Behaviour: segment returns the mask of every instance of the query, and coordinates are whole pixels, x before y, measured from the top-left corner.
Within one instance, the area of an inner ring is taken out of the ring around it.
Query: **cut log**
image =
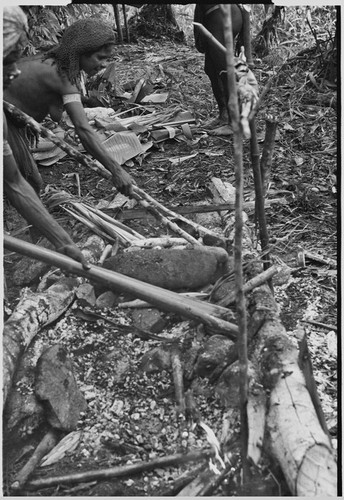
[[[299,496],[337,496],[337,469],[334,452],[329,438],[322,429],[305,382],[304,377],[298,365],[298,352],[278,318],[266,320],[258,335],[258,342],[253,355],[257,362],[262,382],[265,389],[269,393],[267,422],[268,440],[266,444],[270,453],[278,462],[284,474],[292,495]]]
[[[56,320],[70,306],[74,299],[74,288],[77,283],[76,279],[57,283],[48,288],[44,293],[34,293],[27,289],[10,318],[4,323],[3,338],[3,405],[5,405],[6,401],[19,360],[23,353],[39,330]]]

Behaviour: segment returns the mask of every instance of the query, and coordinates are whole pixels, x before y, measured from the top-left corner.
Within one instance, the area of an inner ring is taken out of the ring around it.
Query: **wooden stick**
[[[80,263],[64,255],[58,253],[6,235],[4,235],[4,246],[8,249],[61,268],[70,273],[85,277],[89,279],[104,283],[111,288],[123,291],[148,301],[164,310],[176,312],[188,318],[195,319],[212,327],[219,328],[223,334],[235,340],[238,330],[237,326],[229,322],[211,315],[206,308],[204,303],[197,304],[195,300],[180,296],[176,293],[164,289],[109,270],[93,266],[89,270],[85,270]]]
[[[243,287],[244,293],[248,293],[255,288],[270,280],[276,274],[282,271],[284,267],[276,265],[274,265],[269,268],[245,283]],[[219,301],[219,305],[223,307],[227,307],[235,302],[236,298],[236,294],[237,293],[233,292]]]
[[[110,180],[112,177],[111,173],[100,164],[91,160],[64,140],[58,137],[50,130],[39,123],[30,116],[6,101],[3,101],[3,109],[15,118],[14,119],[24,125],[29,125],[38,134],[48,139],[63,150],[70,156],[85,166],[95,171],[103,177]]]
[[[266,130],[264,144],[260,164],[260,169],[261,173],[262,183],[263,196],[266,197],[267,187],[269,182],[272,160],[275,141],[276,132],[277,128],[277,118],[271,115],[267,115],[265,119],[266,126]]]
[[[310,260],[315,260],[313,261],[319,262],[323,264],[328,265],[335,268],[337,267],[337,263],[335,260],[328,258],[323,257],[317,254],[312,253],[304,250],[303,252],[304,256]]]
[[[129,29],[127,16],[126,9],[126,5],[124,4],[122,4],[122,8],[124,20],[124,24],[126,33],[127,40],[126,40],[129,45],[130,42],[130,33]]]
[[[202,245],[202,243],[197,240],[188,233],[182,229],[176,224],[169,220],[168,218],[161,214],[157,208],[158,202],[152,199],[154,203],[147,201],[148,195],[136,186],[133,186],[134,191],[132,196],[141,203],[140,204],[146,208],[150,212],[154,215],[156,219],[168,227],[174,232],[188,241],[194,245]]]
[[[196,461],[206,460],[213,456],[215,452],[208,450],[203,450],[182,454],[177,454],[158,458],[149,462],[140,462],[133,464],[123,466],[119,466],[106,469],[100,469],[46,478],[34,480],[27,483],[27,488],[36,490],[61,484],[67,484],[85,482],[120,477],[126,477],[163,467],[179,466],[185,463]]]
[[[166,208],[174,211],[178,214],[188,214],[226,211],[235,210],[235,202],[232,203],[224,203],[204,205],[186,206],[166,207]],[[118,212],[118,216],[121,220],[140,219],[147,219],[147,211],[144,209],[136,208],[134,209],[125,209]],[[267,207],[277,203],[284,204],[288,204],[284,198],[274,198],[264,201]],[[254,209],[254,201],[243,202],[243,207],[244,211],[248,211]],[[102,211],[112,213],[113,209],[104,208]]]
[[[319,322],[311,320],[301,320],[301,322],[302,322],[314,325],[314,326],[318,326],[318,327],[330,330],[337,332],[337,327],[333,325],[329,324],[326,324]]]
[[[227,465],[225,469],[218,475],[214,476],[201,490],[198,494],[198,496],[202,497],[207,496],[211,496],[225,479],[228,474],[233,466],[233,464],[232,463]]]
[[[153,305],[145,301],[139,299],[135,299],[135,300],[124,302],[119,303],[117,306],[119,308],[151,308],[152,306]],[[195,299],[201,299],[199,300],[205,299],[209,297],[209,294],[205,292],[181,292],[183,293],[179,293],[179,295],[184,296]]]
[[[116,24],[117,31],[118,37],[118,42],[119,44],[123,43],[123,35],[121,25],[119,8],[118,4],[113,4],[113,7]]]
[[[24,486],[27,481],[29,477],[34,471],[36,467],[41,461],[41,460],[47,453],[53,449],[57,442],[57,434],[55,430],[51,429],[46,434],[38,445],[33,454],[28,461],[24,466],[17,474],[13,483],[10,487],[14,490],[20,490]]]
[[[265,202],[262,183],[262,177],[259,162],[259,151],[255,119],[250,122],[251,136],[251,150],[252,168],[254,177],[255,193],[256,209],[259,227],[259,234],[261,243],[262,251],[267,251],[269,244],[269,238],[267,228],[265,210]],[[266,253],[266,257],[264,260],[264,270],[271,266],[270,262],[269,253]]]
[[[180,214],[178,214],[167,208],[157,201],[150,196],[141,189],[134,185],[134,192],[140,196],[145,200],[153,205],[159,209],[163,213],[164,213],[170,217],[181,220],[196,229],[198,232],[212,235],[217,236],[214,232],[184,217]]]
[[[224,53],[226,53],[226,47],[219,42],[201,23],[193,22],[192,24],[199,29],[208,40],[213,43],[214,47],[218,49]]]
[[[224,37],[226,48],[226,58],[227,80],[229,100],[228,103],[229,113],[233,130],[233,137],[235,168],[235,201],[236,205],[235,216],[234,257],[234,263],[236,291],[236,304],[239,332],[237,341],[239,357],[240,383],[240,419],[241,441],[241,456],[243,471],[243,477],[244,483],[247,479],[249,468],[247,458],[247,453],[248,433],[246,407],[248,396],[248,365],[247,342],[247,323],[245,297],[243,287],[242,244],[243,232],[243,133],[240,118],[234,60],[234,47],[232,31],[231,4],[221,4],[221,8],[224,15]]]

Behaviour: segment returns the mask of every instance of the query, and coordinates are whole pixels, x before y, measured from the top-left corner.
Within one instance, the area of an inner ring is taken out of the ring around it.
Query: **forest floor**
[[[185,435],[181,434],[175,406],[172,375],[168,369],[152,374],[142,373],[140,366],[143,355],[159,343],[154,340],[144,340],[133,333],[116,336],[116,328],[101,320],[90,322],[75,313],[74,305],[59,320],[37,335],[45,345],[61,343],[73,360],[76,380],[89,405],[78,425],[80,440],[78,447],[54,464],[36,470],[33,479],[136,463],[208,447],[204,429],[187,427]],[[301,251],[336,260],[338,220],[336,186],[337,164],[337,112],[324,98],[335,91],[317,89],[306,77],[314,61],[311,53],[285,64],[264,100],[256,120],[261,147],[265,132],[265,113],[277,116],[278,127],[267,199],[281,197],[288,202],[266,207],[266,218],[273,255],[288,263],[295,262]],[[160,109],[190,111],[197,120],[192,140],[178,136],[152,147],[141,161],[129,161],[125,167],[140,187],[165,206],[189,206],[207,202],[209,198],[208,184],[213,177],[235,184],[233,142],[230,136],[212,136],[201,125],[218,114],[209,81],[203,70],[204,56],[196,51],[191,41],[176,43],[166,40],[143,39],[138,42],[119,46],[115,56],[117,84],[121,86],[130,81],[160,77],[162,91],[168,92],[168,100]],[[337,268],[306,257],[305,265],[291,274],[288,281],[273,290],[283,324],[293,338],[300,329],[306,331],[315,379],[327,425],[335,448],[337,441]],[[23,496],[152,496],[176,495],[176,480],[199,465],[182,464],[177,466],[163,467],[127,477],[60,485],[35,491],[23,489]],[[78,173],[82,198],[99,200],[112,199],[116,191],[108,182],[67,157],[52,166],[39,168],[46,185],[78,196],[77,183],[70,173]],[[242,489],[235,458],[228,479],[213,492],[213,496],[272,496],[289,495],[280,471],[264,456],[261,466],[253,470],[251,484]],[[206,379],[199,379],[193,390],[200,416],[221,441],[226,419],[233,419],[232,409],[225,406]],[[18,457],[15,444],[4,442],[4,495],[13,496],[10,486],[16,473],[27,460],[27,456]],[[8,310],[14,310],[22,287],[12,281],[13,272],[21,257],[5,250],[4,265],[9,297]],[[70,233],[77,244],[93,233],[59,208],[52,211],[55,217]],[[25,221],[5,203],[5,230],[29,241]],[[244,140],[244,201],[254,200],[254,183],[250,160],[250,142]],[[169,234],[167,230],[151,218],[124,222],[145,236]],[[131,315],[127,310],[116,308],[96,311],[126,326],[132,323]],[[261,91],[275,68],[267,60],[257,64],[254,70]],[[167,316],[168,320],[161,334],[170,336],[181,324],[181,318]],[[195,325],[183,322],[190,335],[198,335]],[[232,435],[239,436],[239,420],[235,417]],[[180,163],[169,160],[195,155]],[[254,212],[248,212],[249,222],[254,225]],[[239,454],[239,445],[233,450],[233,458]],[[32,444],[30,435],[24,445]],[[42,433],[33,436],[38,441]]]

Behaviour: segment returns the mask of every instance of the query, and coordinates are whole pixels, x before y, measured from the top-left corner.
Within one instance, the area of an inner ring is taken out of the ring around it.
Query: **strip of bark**
[[[11,250],[59,267],[70,273],[85,277],[89,279],[104,283],[111,289],[120,290],[152,303],[152,304],[165,310],[179,313],[185,317],[197,320],[208,325],[208,326],[218,328],[222,333],[235,340],[238,327],[231,323],[208,313],[203,303],[198,304],[195,300],[180,296],[176,293],[164,289],[109,270],[93,266],[89,270],[85,270],[81,264],[66,256],[50,250],[4,235],[4,244],[7,249]]]
[[[317,389],[316,383],[314,378],[311,357],[308,347],[307,338],[307,334],[305,330],[303,337],[299,343],[299,365],[305,377],[306,385],[310,395],[316,412],[320,423],[323,430],[331,441],[331,436],[328,429],[326,424],[326,420],[321,406],[321,403]]]
[[[30,476],[34,471],[37,466],[41,461],[42,458],[53,449],[56,444],[58,439],[57,432],[52,428],[43,438],[35,450],[33,454],[25,465],[18,473],[15,477],[13,484],[11,486],[12,490],[18,491],[18,490],[22,489],[25,484],[28,480]]]
[[[180,357],[180,352],[178,346],[173,346],[171,350],[171,360],[173,376],[175,391],[177,410],[177,414],[180,415],[185,416],[185,401],[184,392],[183,373],[183,369]]]
[[[179,466],[189,462],[206,460],[213,456],[214,452],[206,450],[202,450],[184,454],[179,454],[158,458],[149,462],[140,462],[133,464],[123,466],[119,466],[106,469],[100,469],[40,479],[30,481],[26,485],[28,489],[35,490],[52,487],[61,484],[69,484],[120,477],[130,477],[133,475],[163,467]]]

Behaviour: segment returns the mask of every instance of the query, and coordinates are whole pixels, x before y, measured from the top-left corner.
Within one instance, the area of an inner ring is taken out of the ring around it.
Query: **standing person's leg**
[[[218,126],[222,128],[216,132],[220,135],[226,135],[231,132],[229,125],[230,121],[228,114],[228,102],[229,96],[226,69],[226,57],[224,52],[217,48],[209,41],[207,41],[205,52],[205,71],[211,82],[212,88],[219,110],[219,114],[218,119],[213,122],[210,126]],[[204,19],[204,25],[213,36],[223,45],[225,45],[224,34],[224,16],[220,7],[211,11]],[[240,8],[236,5],[231,5],[232,18],[233,38],[241,31],[243,24],[242,14]]]

